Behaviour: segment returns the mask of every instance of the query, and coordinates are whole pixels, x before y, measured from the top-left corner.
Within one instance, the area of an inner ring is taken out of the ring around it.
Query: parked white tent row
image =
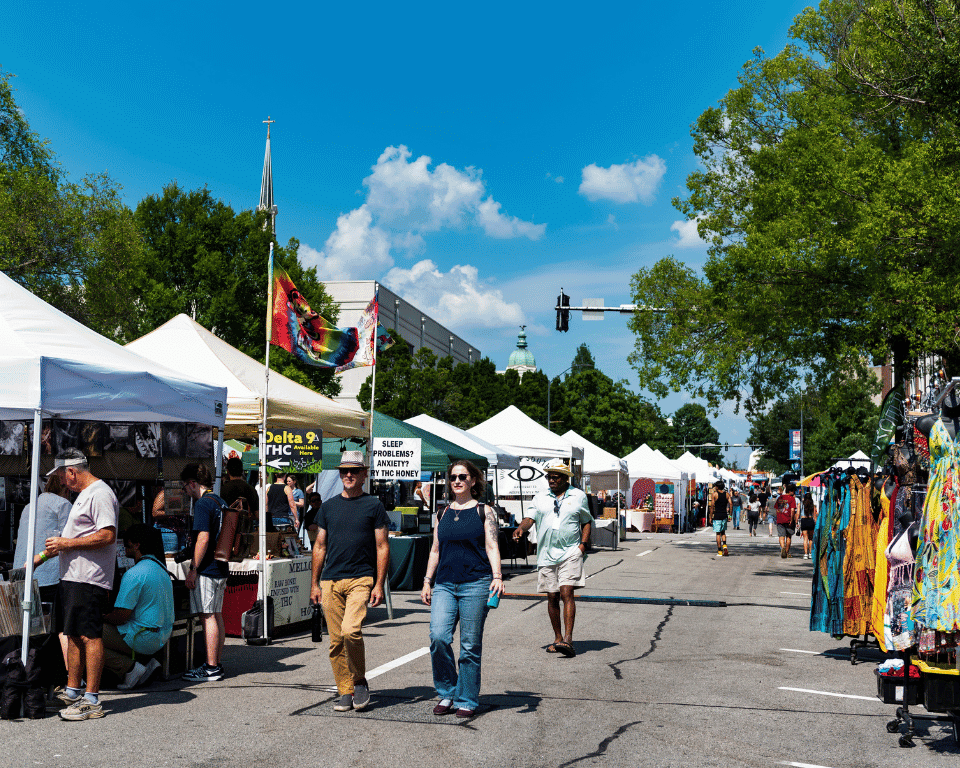
[[[226,412],[226,388],[201,382],[146,359],[105,338],[51,306],[0,273],[0,337],[4,338],[0,360],[0,420],[33,420],[30,504],[27,532],[28,542],[35,539],[42,422],[43,417],[110,422],[195,422],[223,429]],[[32,608],[29,588],[24,593],[24,628],[28,627]],[[23,631],[22,659],[25,663],[30,631]],[[26,584],[32,580],[33,560],[27,559]]]
[[[514,406],[510,405],[498,414],[470,429],[467,432],[499,447],[512,454],[520,457],[541,458],[564,458],[582,464],[584,455],[584,449],[557,435],[538,423]]]
[[[404,420],[409,424],[413,425],[473,452],[486,457],[491,467],[496,467],[502,469],[517,469],[520,465],[520,458],[493,444],[457,427],[425,414],[420,415]]]

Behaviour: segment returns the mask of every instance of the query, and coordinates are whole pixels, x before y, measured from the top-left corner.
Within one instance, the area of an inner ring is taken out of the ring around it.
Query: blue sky
[[[603,297],[608,306],[631,302],[629,276],[669,254],[699,268],[705,248],[671,204],[696,164],[688,127],[736,83],[736,76],[756,45],[773,54],[785,46],[790,22],[806,5],[800,2],[576,3],[295,3],[41,4],[30,0],[11,7],[0,35],[0,67],[15,74],[16,98],[35,131],[48,139],[71,176],[106,171],[121,184],[129,206],[174,180],[189,190],[204,186],[239,211],[257,205],[267,116],[273,117],[272,150],[278,237],[300,239],[302,263],[317,266],[322,278],[378,279],[455,330],[503,368],[523,323],[539,366],[553,377],[569,366],[579,343],[587,342],[605,374],[637,382],[626,360],[634,341],[619,314],[591,324],[573,316],[569,334],[554,332],[554,299],[562,286],[577,305],[586,297]],[[726,442],[743,442],[749,425],[728,408],[714,421]],[[688,400],[680,393],[659,403],[668,415]]]

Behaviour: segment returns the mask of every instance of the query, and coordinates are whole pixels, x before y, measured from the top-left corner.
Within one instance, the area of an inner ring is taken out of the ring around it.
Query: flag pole
[[[367,456],[369,461],[371,460],[374,434],[375,404],[375,393],[377,362],[377,334],[379,319],[379,303],[378,299],[379,287],[375,282],[375,302],[376,308],[375,315],[373,319],[373,330],[372,343],[373,347],[372,354],[373,360],[371,386],[370,424]],[[368,487],[367,492],[371,492],[372,486],[371,474],[368,470]]]
[[[263,612],[262,632],[261,637],[264,643],[268,641],[268,607],[266,559],[267,554],[266,537],[267,493],[267,469],[265,452],[269,394],[270,355],[273,326],[273,255],[274,245],[271,239],[268,262],[268,282],[265,355],[265,365],[264,374],[265,378],[264,395],[262,405],[262,420],[258,437],[258,461],[260,469],[259,485],[260,497],[258,536],[259,559],[258,563],[259,579],[258,590]]]

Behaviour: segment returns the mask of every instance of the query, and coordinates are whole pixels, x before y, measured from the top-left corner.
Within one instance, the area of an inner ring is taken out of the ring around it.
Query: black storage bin
[[[948,674],[924,673],[924,707],[929,712],[960,712],[960,676]]]
[[[924,684],[923,677],[914,677],[895,675],[883,675],[876,671],[878,690],[878,698],[885,704],[899,704],[914,705],[920,702],[923,694]]]

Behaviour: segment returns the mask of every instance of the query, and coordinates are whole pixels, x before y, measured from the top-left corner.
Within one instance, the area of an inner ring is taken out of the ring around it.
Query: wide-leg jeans
[[[487,577],[475,581],[464,583],[437,583],[433,589],[431,603],[430,646],[435,689],[441,699],[450,699],[456,709],[474,710],[478,707],[481,676],[482,634],[488,609],[487,602],[490,592],[491,578]],[[459,670],[452,648],[453,635],[459,622],[460,632]]]

